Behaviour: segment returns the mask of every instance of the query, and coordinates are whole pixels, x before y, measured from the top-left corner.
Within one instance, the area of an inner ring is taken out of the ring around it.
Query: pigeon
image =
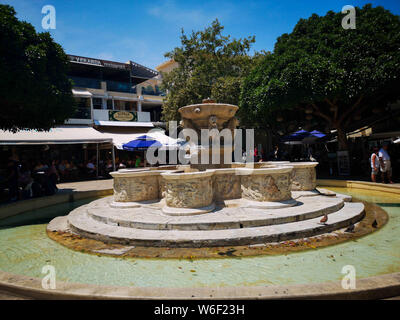
[[[326,224],[327,220],[328,222],[328,218],[327,214],[324,214],[323,218],[320,220],[320,223]]]
[[[375,219],[372,224],[373,229],[374,228],[377,228],[378,226],[377,220]]]
[[[353,233],[355,228],[354,224],[351,225],[344,231],[348,233]]]

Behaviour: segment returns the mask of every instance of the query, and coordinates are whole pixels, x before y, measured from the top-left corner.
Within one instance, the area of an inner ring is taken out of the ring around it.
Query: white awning
[[[126,127],[140,127],[153,128],[154,126],[152,122],[147,122],[127,121],[110,121],[94,120],[94,122],[96,125],[103,126],[110,126],[119,127],[117,126]]]
[[[165,146],[174,146],[178,145],[179,139],[175,139],[165,135],[164,131],[160,130],[155,130],[153,129],[148,132],[136,133],[110,133],[106,132],[102,133],[105,137],[112,139],[114,146],[118,149],[122,150],[122,145],[136,139],[141,136],[146,135],[153,138],[158,141]]]
[[[92,93],[88,92],[90,91],[77,89],[72,89],[72,92],[75,97],[84,97],[88,98],[92,97]]]
[[[50,131],[22,130],[16,133],[0,130],[0,145],[12,145],[59,144],[72,144],[95,143],[99,143],[112,142],[112,139],[94,129],[94,128],[86,126],[61,126],[50,129]]]

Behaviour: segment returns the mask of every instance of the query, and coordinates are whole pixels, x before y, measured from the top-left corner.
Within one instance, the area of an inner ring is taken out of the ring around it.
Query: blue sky
[[[361,6],[366,3],[381,5],[395,13],[400,15],[400,0],[379,0],[375,1],[347,0],[265,0],[261,1],[251,0],[212,1],[206,0],[123,0],[117,1],[83,0],[0,0],[1,4],[10,4],[16,9],[18,18],[32,23],[38,31],[44,31],[41,26],[43,16],[41,12],[43,5],[53,5],[56,10],[57,29],[51,31],[53,38],[62,45],[66,53],[125,62],[131,60],[152,68],[165,61],[164,54],[180,44],[179,38],[181,27],[187,32],[202,29],[208,25],[217,17],[225,28],[225,33],[237,38],[256,35],[254,50],[272,50],[277,36],[291,31],[299,18],[307,18],[313,13],[323,15],[330,10],[339,11],[345,5]]]

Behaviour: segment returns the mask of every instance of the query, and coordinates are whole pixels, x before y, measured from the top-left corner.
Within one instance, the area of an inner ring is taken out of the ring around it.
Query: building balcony
[[[132,84],[123,82],[113,81],[107,80],[106,83],[106,87],[108,91],[121,92],[127,93],[131,93],[136,94],[136,87],[132,87]]]
[[[73,81],[73,86],[75,87],[84,88],[101,89],[101,82],[99,79],[89,78],[88,78],[73,76],[68,77]]]

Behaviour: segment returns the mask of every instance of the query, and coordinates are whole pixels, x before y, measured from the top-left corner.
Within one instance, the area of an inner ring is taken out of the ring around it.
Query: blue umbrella
[[[162,144],[158,141],[151,137],[144,135],[143,135],[127,143],[122,146],[123,150],[132,151],[145,150],[149,148],[150,147],[155,147],[157,148],[162,147]]]
[[[314,130],[309,133],[318,138],[322,138],[326,136],[326,135],[322,133],[317,130]]]
[[[310,132],[303,130],[299,130],[289,135],[285,136],[281,139],[284,142],[290,144],[301,144],[303,139],[308,137],[312,136]]]
[[[299,130],[289,135],[285,136],[281,139],[285,144],[307,144],[314,143],[317,139],[325,137],[326,135],[316,130],[310,132],[303,130]]]

